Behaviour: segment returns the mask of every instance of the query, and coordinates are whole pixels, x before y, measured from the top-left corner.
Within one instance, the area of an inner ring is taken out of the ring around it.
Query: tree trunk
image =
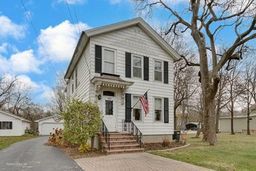
[[[232,100],[231,102],[231,112],[230,110],[231,114],[231,134],[234,135],[235,134],[234,131],[234,109],[233,111],[234,105]]]
[[[220,101],[219,98],[217,103],[219,104],[217,104],[216,115],[216,133],[219,133],[219,125],[220,111]]]
[[[177,130],[177,122],[176,109],[178,108],[174,108],[174,130]]]
[[[206,112],[204,116],[204,135],[203,140],[209,142],[210,145],[214,145],[215,144],[217,140],[216,133],[216,125],[215,104],[215,96],[210,96],[207,101],[206,105],[205,106],[205,112]]]
[[[250,103],[247,103],[247,135],[250,135]]]

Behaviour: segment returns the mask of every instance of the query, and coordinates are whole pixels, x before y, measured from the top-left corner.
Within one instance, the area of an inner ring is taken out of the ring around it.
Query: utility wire
[[[30,24],[32,28],[35,35],[36,37],[37,35],[37,29],[31,19],[28,19],[28,17],[25,17],[26,20],[28,24]],[[23,1],[24,0],[20,0],[22,8],[23,8],[24,12],[29,14],[29,10],[28,9],[25,5]],[[41,40],[39,36],[38,39],[38,40],[41,45],[43,48],[44,49],[46,49],[44,46],[43,42]],[[57,71],[54,65],[50,62],[50,65],[51,63],[53,70],[54,68],[55,73],[57,73]]]

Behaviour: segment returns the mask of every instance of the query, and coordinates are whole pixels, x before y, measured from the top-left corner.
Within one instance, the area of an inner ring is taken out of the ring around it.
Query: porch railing
[[[122,131],[131,133],[132,135],[136,136],[136,140],[138,144],[139,143],[141,149],[142,145],[142,135],[143,137],[142,133],[133,121],[129,122],[125,122],[123,119],[122,127]]]
[[[109,150],[110,150],[110,134],[106,125],[102,119],[102,134],[105,140],[105,144],[106,143]]]

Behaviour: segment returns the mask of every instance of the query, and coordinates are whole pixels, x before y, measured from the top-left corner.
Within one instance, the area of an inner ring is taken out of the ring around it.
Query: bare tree
[[[246,104],[247,122],[247,135],[250,135],[250,108],[252,100],[253,98],[254,100],[255,87],[255,69],[256,69],[254,64],[251,62],[247,62],[243,81],[243,87],[244,91],[243,98],[245,100]]]
[[[231,118],[231,133],[232,135],[235,134],[234,129],[234,115],[235,103],[237,99],[243,92],[244,91],[240,82],[239,78],[241,73],[239,69],[237,64],[235,64],[235,66],[229,71],[229,75],[227,79],[228,81],[228,92],[229,98],[228,103],[229,101],[229,105],[227,105],[227,109],[229,110]]]
[[[0,77],[0,109],[3,108],[4,105],[7,104],[10,99],[10,98],[12,95],[14,88],[15,84],[17,80],[16,78],[11,79],[6,77]]]
[[[180,106],[182,109],[182,121],[185,117],[185,111],[188,106],[187,102],[189,101],[189,100],[199,87],[195,84],[197,83],[196,76],[196,69],[193,67],[186,67],[186,63],[184,60],[180,59],[180,60],[174,62],[174,130],[178,129],[177,128],[177,110]],[[161,36],[175,48],[177,52],[182,53],[182,54],[187,57],[184,59],[192,60],[190,61],[194,60],[194,54],[190,48],[184,40],[184,38],[182,35],[178,36],[176,36],[172,34],[165,35],[165,30],[167,29],[163,27],[156,30],[160,30],[159,33]]]
[[[256,9],[254,0],[246,0],[241,2],[240,6],[237,5],[238,1],[232,0],[221,1],[219,0],[190,0],[189,6],[187,11],[182,10],[182,12],[164,0],[136,0],[138,10],[151,10],[155,6],[160,6],[169,13],[170,18],[174,20],[167,31],[166,34],[173,32],[177,35],[177,26],[180,25],[184,27],[183,33],[186,31],[190,31],[192,37],[198,49],[199,59],[199,63],[188,62],[187,64],[191,66],[200,66],[200,78],[203,100],[204,130],[203,128],[204,135],[203,140],[207,141],[210,145],[214,145],[217,141],[216,132],[216,125],[215,118],[216,120],[215,105],[215,97],[218,90],[219,80],[219,72],[227,63],[227,69],[229,69],[229,62],[233,60],[241,60],[241,55],[244,50],[246,43],[256,38],[255,29],[256,31]],[[218,53],[216,44],[218,39],[218,36],[226,27],[236,34],[229,37],[229,38],[233,39],[230,44],[225,41],[225,51]],[[209,67],[209,63],[211,60],[211,67]]]
[[[183,69],[182,68],[184,65],[184,61],[179,61],[175,63],[174,70],[175,70],[174,77],[174,126],[175,130],[177,128],[177,124],[176,119],[177,121],[176,115],[178,107],[182,106],[183,116],[184,116],[186,106],[188,106],[188,104],[186,103],[192,95],[196,92],[197,88],[194,83],[197,81],[193,78],[195,78],[193,73],[195,73],[195,69],[191,67],[189,68],[187,67]]]
[[[228,93],[227,89],[228,79],[228,71],[227,71],[224,69],[222,69],[219,73],[220,79],[218,91],[216,95],[216,133],[220,132],[219,131],[219,122],[220,114],[223,108],[228,104],[229,100],[227,93]]]
[[[256,63],[251,63],[250,72],[249,70],[250,74],[249,85],[250,89],[250,93],[255,104],[256,104]]]
[[[60,74],[58,75],[57,76],[56,86],[53,89],[54,93],[53,100],[52,98],[53,109],[54,113],[59,114],[62,112],[63,112],[67,98],[66,97],[65,88],[66,90],[66,82],[65,82],[63,74]]]

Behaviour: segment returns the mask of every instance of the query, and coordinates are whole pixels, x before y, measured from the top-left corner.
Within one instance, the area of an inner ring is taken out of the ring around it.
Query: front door
[[[109,132],[115,132],[117,131],[116,126],[116,101],[114,96],[104,96],[103,94],[103,105],[102,103],[103,109],[103,119],[107,127]]]

